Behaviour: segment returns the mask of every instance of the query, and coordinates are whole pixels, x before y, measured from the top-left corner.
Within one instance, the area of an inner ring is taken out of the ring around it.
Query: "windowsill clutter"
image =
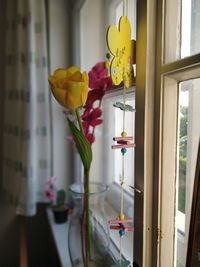
[[[67,222],[61,224],[57,224],[55,223],[53,213],[51,207],[47,208],[47,215],[50,226],[55,243],[59,257],[61,265],[61,267],[71,267],[71,264],[69,256],[68,247],[68,232],[69,222],[71,217],[69,214]],[[110,252],[112,256],[114,259],[118,258],[119,250],[119,236],[117,232],[115,231],[110,231],[110,240],[111,238],[110,247]],[[133,241],[133,234],[129,235],[127,235],[123,243],[123,240],[122,240],[124,248],[124,252],[123,256],[128,260],[133,261],[133,251],[132,247]],[[105,210],[108,220],[114,216],[117,216],[117,212],[107,203],[105,205]]]

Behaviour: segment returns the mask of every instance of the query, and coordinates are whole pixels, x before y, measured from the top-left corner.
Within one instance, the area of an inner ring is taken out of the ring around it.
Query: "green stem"
[[[84,135],[84,131],[80,116],[79,109],[78,107],[75,111],[77,119],[81,133]]]
[[[91,257],[91,240],[90,221],[90,195],[89,176],[89,169],[84,168],[84,175],[85,179],[84,183],[85,195],[85,215],[86,213],[85,222],[85,244],[85,250],[86,262],[86,266],[88,266],[89,261]],[[80,131],[85,137],[84,132],[83,126],[82,124],[80,115],[79,110],[79,108],[78,107],[75,111],[76,115],[80,130]],[[84,215],[84,212],[83,213]]]
[[[91,257],[91,244],[90,221],[90,194],[89,177],[89,170],[84,170],[85,172],[85,198],[86,204],[85,202],[86,214],[86,251],[87,249],[86,253],[88,254],[89,260]]]

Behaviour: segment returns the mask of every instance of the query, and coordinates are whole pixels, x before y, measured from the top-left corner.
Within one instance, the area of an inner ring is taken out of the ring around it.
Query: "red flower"
[[[96,126],[101,124],[103,121],[98,117],[101,117],[102,113],[102,110],[99,108],[95,108],[90,111],[86,109],[82,116],[84,131],[87,138],[90,143],[93,143],[94,141],[94,134],[92,133],[90,133],[90,127],[91,127],[95,128]]]
[[[88,74],[89,78],[89,83],[90,91],[89,91],[87,100],[85,106],[85,110],[82,116],[83,126],[85,135],[88,140],[91,144],[95,141],[94,130],[96,126],[101,124],[104,121],[100,118],[102,114],[102,110],[100,109],[101,101],[106,91],[112,87],[112,81],[109,75],[108,70],[105,65],[105,62],[98,62],[92,69]],[[94,102],[98,100],[99,102],[99,107],[97,108],[93,108]]]

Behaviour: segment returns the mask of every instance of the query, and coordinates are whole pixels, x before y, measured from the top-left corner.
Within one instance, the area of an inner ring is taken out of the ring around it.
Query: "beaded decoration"
[[[120,250],[119,261],[111,267],[126,267],[130,266],[130,262],[123,259],[122,256],[122,238],[129,232],[133,232],[133,218],[125,217],[124,210],[124,191],[125,179],[124,175],[125,167],[125,157],[127,150],[135,147],[136,145],[133,141],[133,137],[127,134],[125,128],[125,116],[126,112],[133,112],[136,110],[131,106],[126,104],[126,90],[133,84],[134,78],[133,65],[135,62],[135,57],[134,55],[136,42],[133,40],[131,40],[131,26],[129,21],[127,17],[127,4],[126,0],[123,0],[123,15],[120,19],[118,28],[113,25],[109,27],[107,35],[107,39],[108,47],[113,57],[111,62],[110,69],[111,77],[114,84],[118,85],[123,81],[124,86],[123,93],[123,103],[117,102],[113,105],[115,108],[119,108],[123,113],[123,128],[120,137],[114,137],[113,139],[116,143],[112,145],[112,149],[120,149],[122,157],[122,172],[120,180],[121,191],[120,202],[120,212],[119,217],[108,222],[111,230],[115,230],[119,232],[120,242]]]

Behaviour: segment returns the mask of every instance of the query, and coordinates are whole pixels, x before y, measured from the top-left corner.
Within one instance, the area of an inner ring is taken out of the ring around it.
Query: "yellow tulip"
[[[56,99],[62,106],[72,110],[76,109],[84,105],[87,99],[88,91],[88,77],[86,72],[81,73],[79,68],[75,66],[74,66],[67,69],[62,69],[60,68],[54,71],[53,75],[50,75],[48,78],[51,88],[51,90],[53,94]]]

